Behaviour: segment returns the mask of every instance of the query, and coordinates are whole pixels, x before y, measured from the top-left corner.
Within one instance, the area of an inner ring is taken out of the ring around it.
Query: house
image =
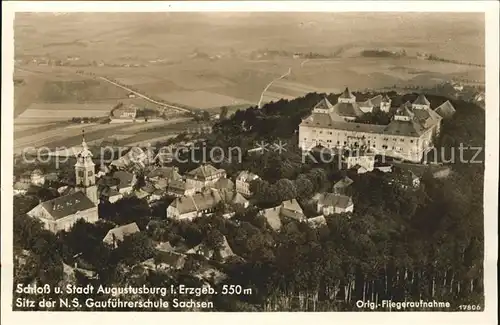
[[[191,196],[195,194],[195,188],[190,184],[182,180],[172,180],[168,185],[166,189],[167,194],[170,195],[178,197],[187,196]]]
[[[167,209],[167,218],[171,218],[179,220],[183,220],[185,219],[190,220],[199,216],[204,213],[211,213],[220,202],[222,202],[222,198],[219,191],[213,189],[201,193],[197,193],[191,196],[185,196],[179,197],[172,202]]]
[[[282,223],[281,218],[290,218],[301,222],[306,220],[305,216],[302,209],[296,199],[291,200],[283,201],[281,205],[262,210],[258,213],[265,218],[269,226],[275,231],[279,231],[282,227]]]
[[[143,168],[153,159],[150,155],[150,152],[146,152],[142,149],[138,147],[132,147],[126,154],[115,160],[111,162],[110,166],[112,166],[118,170],[122,169],[126,169],[133,166],[137,166]]]
[[[182,180],[182,176],[178,173],[178,168],[176,167],[160,167],[156,168],[146,175],[146,179],[150,181],[155,183],[159,181],[160,180],[165,180],[167,184],[167,186],[170,181],[178,180]]]
[[[62,230],[69,231],[78,220],[82,219],[89,223],[95,223],[98,219],[97,207],[84,192],[78,191],[71,194],[63,196],[41,203],[27,213],[31,217],[39,219],[44,225],[45,229],[55,233]]]
[[[327,226],[327,222],[325,217],[322,215],[319,216],[307,219],[307,222],[310,227],[314,229],[319,228],[325,226]]]
[[[215,256],[219,257],[224,260],[230,257],[235,255],[230,247],[226,237],[223,235],[221,246],[217,252],[210,248],[206,244],[202,243],[192,248],[185,253],[188,254],[193,254],[200,255],[207,259],[215,258]]]
[[[125,194],[130,194],[133,190],[133,186],[136,184],[137,180],[135,174],[126,171],[122,171],[121,170],[117,171],[112,174],[112,178],[116,179],[119,183],[116,185],[116,189],[120,192],[119,193]]]
[[[385,173],[388,173],[392,172],[393,168],[394,167],[390,164],[376,164],[374,168],[374,169]]]
[[[306,218],[301,207],[296,199],[292,199],[290,200],[282,201],[280,215],[286,217],[294,219],[298,221],[304,221]]]
[[[452,117],[455,113],[456,111],[452,104],[451,104],[449,100],[448,100],[435,109],[435,112],[440,115],[443,119],[448,119]]]
[[[248,196],[252,195],[251,191],[250,190],[250,183],[255,180],[260,178],[259,176],[248,171],[241,171],[236,178],[236,191],[246,196]]]
[[[333,193],[322,193],[317,195],[313,198],[317,203],[317,212],[321,213],[325,216],[336,214],[340,213],[353,212],[354,206],[353,202],[351,197],[344,195]]]
[[[355,165],[355,166],[351,168],[354,171],[358,174],[363,174],[368,172],[369,171],[368,169],[364,167],[359,165]]]
[[[108,232],[104,238],[103,239],[103,243],[107,244],[113,248],[117,248],[119,244],[119,243],[123,241],[125,237],[141,231],[140,230],[135,222],[129,224],[117,227],[110,230]]]
[[[360,151],[358,150],[353,150],[347,155],[343,157],[343,161],[347,169],[351,169],[357,167],[357,166],[362,167],[367,171],[371,171],[374,169],[375,161],[375,156],[373,153]]]
[[[26,194],[28,190],[31,186],[30,184],[22,182],[17,182],[13,185],[13,189],[14,195],[22,195]]]
[[[274,231],[278,231],[281,229],[282,225],[280,216],[281,206],[278,206],[274,207],[262,210],[260,213],[266,220],[268,224]]]
[[[235,187],[235,185],[230,179],[223,177],[219,179],[210,187],[220,190],[225,190],[234,191]]]
[[[129,106],[121,105],[123,106],[117,108],[112,111],[112,118],[115,119],[128,119],[133,120],[136,118],[137,114],[137,107],[134,105],[127,105]]]
[[[347,188],[351,185],[352,185],[354,181],[350,178],[346,176],[334,184],[333,188],[333,192],[336,193],[340,194],[344,194],[347,192]]]
[[[44,175],[40,169],[35,169],[31,174],[30,176],[31,182],[33,185],[40,186],[44,184],[45,183],[45,179]]]
[[[100,195],[101,199],[107,201],[111,203],[114,203],[120,199],[123,198],[123,194],[119,192],[116,188],[110,187],[105,187],[101,190],[101,194]]]
[[[445,178],[449,176],[452,172],[450,166],[440,165],[427,165],[404,163],[395,163],[395,174],[401,176],[399,182],[404,188],[407,182],[408,183],[415,188],[419,187],[421,179],[425,173],[429,173],[433,178]]]
[[[226,177],[226,171],[222,169],[218,169],[209,164],[204,164],[193,170],[189,171],[186,175],[186,182],[196,190],[194,191],[201,191],[203,188],[208,187],[214,184],[221,178]]]
[[[221,196],[223,202],[228,205],[235,207],[235,206],[239,206],[246,209],[249,205],[249,201],[245,198],[239,193],[233,190],[221,189],[223,190],[218,190]]]

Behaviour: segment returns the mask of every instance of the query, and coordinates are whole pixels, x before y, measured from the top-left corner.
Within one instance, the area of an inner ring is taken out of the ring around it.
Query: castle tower
[[[84,134],[82,134],[82,150],[76,154],[77,161],[75,165],[76,185],[76,190],[84,192],[87,196],[93,203],[97,205],[98,201],[97,188],[95,180],[95,165],[92,160],[92,154],[89,149],[85,141]]]
[[[338,103],[348,103],[355,104],[356,102],[356,97],[352,94],[348,88],[347,86],[343,93],[339,96],[338,101]]]

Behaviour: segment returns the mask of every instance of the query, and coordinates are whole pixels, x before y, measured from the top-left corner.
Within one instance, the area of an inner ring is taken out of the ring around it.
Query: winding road
[[[262,101],[265,93],[268,89],[273,83],[286,77],[291,74],[292,69],[290,67],[288,71],[289,72],[287,72],[281,76],[273,80],[266,86],[261,94],[260,101],[259,99],[258,105],[259,110],[262,106]]]

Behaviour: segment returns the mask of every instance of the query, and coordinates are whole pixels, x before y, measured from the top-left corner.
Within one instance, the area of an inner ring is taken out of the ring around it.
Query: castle
[[[299,147],[304,151],[309,151],[318,146],[330,149],[348,148],[353,149],[363,149],[378,154],[382,154],[416,162],[420,162],[426,150],[433,147],[433,137],[439,134],[443,117],[430,108],[430,103],[424,95],[420,95],[413,103],[407,102],[396,110],[389,124],[383,125],[356,123],[357,119],[367,113],[379,110],[387,113],[391,111],[391,100],[385,95],[379,95],[364,102],[357,102],[355,96],[347,89],[339,96],[337,104],[333,105],[325,98],[315,105],[311,114],[303,119],[299,127]]]

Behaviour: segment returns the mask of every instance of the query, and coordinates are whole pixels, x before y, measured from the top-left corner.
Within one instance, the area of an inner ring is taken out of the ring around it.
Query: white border
[[[183,321],[219,324],[231,324],[242,319],[267,323],[291,323],[295,322],[340,323],[366,322],[370,324],[398,324],[430,322],[434,324],[497,324],[497,270],[498,188],[499,102],[498,98],[499,82],[499,46],[499,5],[497,1],[348,1],[323,2],[319,1],[303,2],[278,1],[274,2],[154,2],[94,1],[68,2],[58,1],[46,2],[40,1],[32,2],[2,2],[2,136],[1,191],[2,196],[1,247],[2,272],[1,290],[2,296],[1,303],[2,324],[57,324],[61,323],[84,324],[91,322],[104,323],[154,321]],[[12,185],[13,111],[12,107],[13,91],[13,18],[15,12],[82,12],[147,12],[170,11],[180,12],[195,11],[262,11],[355,12],[408,12],[421,11],[444,12],[484,12],[486,25],[486,162],[484,195],[485,229],[485,255],[484,270],[486,303],[484,312],[441,313],[437,312],[400,312],[388,314],[387,312],[319,313],[165,313],[130,312],[126,313],[116,312],[109,313],[99,312],[86,313],[68,312],[12,312],[11,301],[12,281]]]

